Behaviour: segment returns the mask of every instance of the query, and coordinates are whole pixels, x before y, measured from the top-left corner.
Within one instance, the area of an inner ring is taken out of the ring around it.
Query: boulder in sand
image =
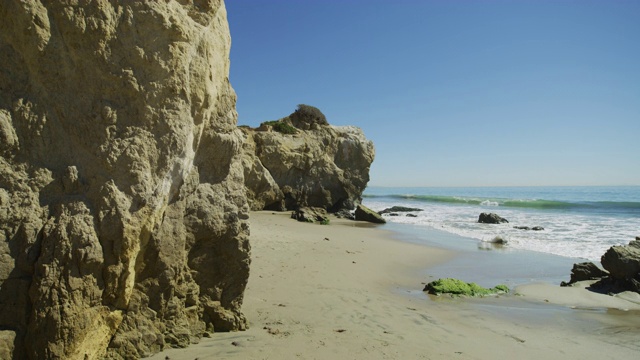
[[[368,208],[363,205],[359,204],[356,208],[355,215],[355,219],[358,221],[364,221],[381,224],[386,223],[386,221],[381,215],[374,211]]]
[[[625,246],[612,246],[601,258],[601,262],[604,268],[609,271],[612,278],[616,280],[627,280],[635,278],[640,281],[640,240],[634,240]]]
[[[301,222],[307,222],[312,223],[317,222],[321,224],[329,224],[329,218],[327,212],[324,208],[312,207],[303,207],[292,213],[291,218],[295,219]]]
[[[567,286],[575,283],[581,281],[596,280],[608,276],[608,272],[601,269],[595,264],[592,262],[574,263],[571,273],[571,278],[569,282],[570,283],[562,282],[561,286]]]

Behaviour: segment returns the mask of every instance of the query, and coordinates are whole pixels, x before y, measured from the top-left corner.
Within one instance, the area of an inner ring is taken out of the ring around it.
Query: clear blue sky
[[[239,124],[256,126],[263,121],[285,117],[301,102],[320,108],[332,125],[358,125],[376,145],[376,157],[371,170],[370,186],[515,186],[538,185],[640,185],[640,1],[543,1],[293,0],[226,0],[232,39],[230,80],[238,96]]]

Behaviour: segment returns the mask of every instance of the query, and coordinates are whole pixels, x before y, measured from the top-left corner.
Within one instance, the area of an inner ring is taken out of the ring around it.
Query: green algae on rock
[[[509,292],[509,288],[505,285],[498,285],[492,288],[488,289],[480,286],[475,283],[467,283],[461,280],[452,278],[447,278],[443,279],[438,279],[427,284],[423,290],[433,295],[450,294],[456,296],[482,296],[502,294]]]

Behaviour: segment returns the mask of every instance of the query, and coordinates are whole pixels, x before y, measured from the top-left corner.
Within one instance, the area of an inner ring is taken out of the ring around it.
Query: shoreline
[[[369,225],[331,217],[331,225],[306,224],[291,220],[288,212],[251,212],[252,267],[243,307],[251,328],[243,332],[214,334],[185,349],[170,349],[155,355],[150,359],[300,359],[421,359],[491,359],[510,354],[522,359],[554,358],[560,355],[564,358],[630,358],[640,352],[640,344],[636,340],[640,331],[640,303],[593,293],[580,288],[562,288],[548,284],[529,284],[515,288],[522,296],[512,295],[472,299],[429,296],[421,292],[425,282],[432,280],[425,274],[463,257],[465,252],[403,241],[401,234]]]
[[[494,244],[432,228],[410,224],[387,223],[382,229],[393,233],[395,238],[400,241],[413,243],[433,248],[440,248],[455,253],[455,257],[449,261],[429,267],[427,274],[436,278],[449,277],[459,278],[468,282],[475,282],[482,286],[491,287],[499,283],[512,287],[535,282],[545,282],[559,285],[561,281],[569,281],[572,264],[587,261],[583,259],[566,257],[537,251],[511,248],[507,245]],[[513,266],[518,263],[518,267]]]

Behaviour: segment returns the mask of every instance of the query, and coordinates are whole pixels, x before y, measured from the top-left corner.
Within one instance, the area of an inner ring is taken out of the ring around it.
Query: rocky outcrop
[[[571,273],[571,277],[568,283],[562,281],[561,286],[568,286],[577,282],[583,281],[596,280],[600,279],[609,275],[607,272],[601,269],[595,264],[592,262],[574,263]]]
[[[374,211],[368,208],[363,205],[359,204],[356,208],[355,213],[355,221],[364,221],[373,223],[382,224],[386,223],[386,221],[381,215]]]
[[[285,196],[267,168],[262,163],[260,159],[257,155],[258,152],[252,131],[243,127],[245,138],[243,146],[243,154],[242,161],[243,163],[246,194],[249,205],[252,210],[261,210],[265,209],[282,211],[286,209],[283,204]]]
[[[236,127],[235,95],[228,81],[230,38],[224,5],[221,0],[202,2],[170,1],[155,2],[135,1],[58,2],[27,0],[0,2],[0,258],[0,349],[3,359],[9,351],[15,359],[65,359],[138,358],[171,346],[186,346],[206,332],[242,329],[247,325],[240,309],[249,271],[248,216],[241,158],[243,135]]]
[[[609,272],[611,277],[616,280],[626,280],[635,279],[640,281],[640,240],[634,240],[625,246],[612,246],[601,258],[602,266]]]
[[[481,213],[479,216],[478,223],[494,224],[507,223],[509,223],[507,219],[503,218],[498,215],[494,213]]]
[[[617,293],[625,291],[632,291],[640,293],[640,240],[637,239],[624,246],[613,246],[605,252],[601,259],[601,264],[606,271],[600,270],[595,264],[589,263],[574,264],[572,271],[571,279],[569,283],[562,282],[563,286],[570,285],[578,281],[587,280],[599,280],[591,285],[591,289],[605,293]]]
[[[354,209],[356,204],[360,202],[362,194],[369,180],[369,170],[374,158],[374,147],[372,142],[365,137],[361,129],[350,126],[330,126],[318,109],[301,104],[296,112],[278,121],[265,123],[258,129],[242,128],[246,138],[243,150],[243,161],[245,165],[245,182],[248,200],[253,210],[294,210],[302,206],[321,207],[333,212],[343,209]]]

